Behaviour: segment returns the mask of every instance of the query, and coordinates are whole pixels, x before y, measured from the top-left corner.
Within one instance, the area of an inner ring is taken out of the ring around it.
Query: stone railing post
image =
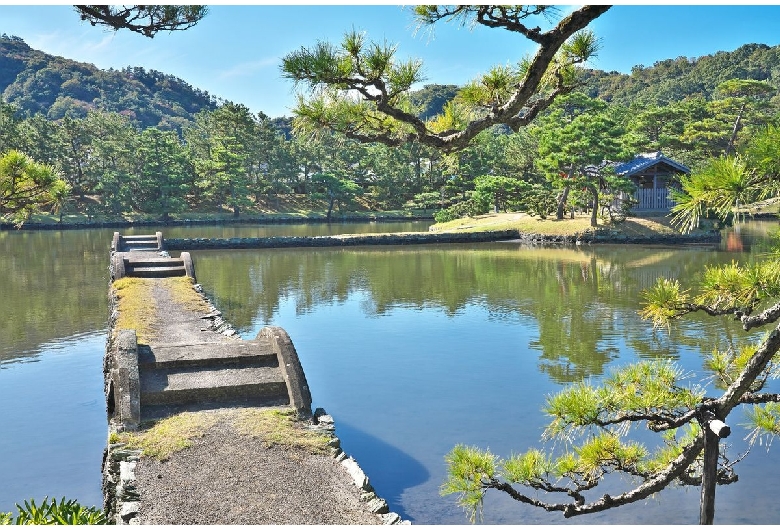
[[[266,338],[270,340],[273,350],[277,356],[278,362],[287,386],[290,404],[300,415],[311,416],[311,394],[301,364],[294,346],[287,332],[282,327],[268,326],[261,329],[256,338]]]
[[[120,330],[117,334],[115,360],[112,376],[114,399],[114,419],[123,430],[136,430],[140,422],[140,381],[139,376],[137,339],[135,330]]]

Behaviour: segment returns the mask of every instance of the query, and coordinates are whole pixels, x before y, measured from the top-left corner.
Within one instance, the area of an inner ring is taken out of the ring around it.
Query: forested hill
[[[684,99],[689,96],[700,95],[709,100],[717,85],[724,81],[735,78],[766,81],[780,88],[780,46],[770,47],[763,44],[746,44],[731,52],[722,51],[697,58],[680,57],[656,62],[651,68],[640,65],[634,66],[630,75],[591,69],[587,74],[586,94],[626,106],[634,103],[642,105],[651,104],[663,105]]]
[[[127,67],[120,70],[100,70],[93,65],[47,54],[33,49],[18,37],[2,35],[0,39],[0,99],[13,104],[26,114],[42,114],[53,121],[67,115],[82,117],[92,108],[122,113],[132,118],[142,128],[153,126],[180,130],[198,111],[216,108],[217,103],[214,97],[176,77],[160,72],[139,67]],[[719,83],[733,78],[763,80],[780,87],[780,46],[770,47],[763,44],[746,44],[731,52],[723,51],[697,58],[680,57],[657,62],[652,66],[636,65],[630,74],[587,70],[585,90],[589,96],[624,105],[666,104],[699,94],[709,99]],[[430,84],[412,95],[412,100],[420,109],[420,116],[430,117],[440,112],[444,103],[454,96],[457,86]]]
[[[0,38],[0,96],[4,102],[15,104],[23,113],[35,114],[40,113],[53,121],[67,115],[83,118],[89,109],[97,108],[124,114],[136,121],[143,128],[154,126],[166,129],[179,129],[191,120],[194,114],[205,109],[214,109],[217,105],[215,99],[206,92],[195,88],[178,78],[153,70],[148,70],[138,67],[128,67],[121,70],[100,70],[93,65],[50,55],[31,48],[20,38],[3,34]]]

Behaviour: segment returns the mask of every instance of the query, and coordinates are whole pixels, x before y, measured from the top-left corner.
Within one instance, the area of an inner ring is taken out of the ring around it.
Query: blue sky
[[[70,5],[0,5],[0,33],[19,36],[35,49],[75,60],[94,64],[100,68],[138,66],[171,74],[217,97],[247,105],[253,112],[262,111],[272,117],[288,115],[295,102],[292,83],[280,76],[281,58],[288,53],[321,40],[338,42],[345,32],[353,28],[367,32],[369,39],[397,44],[399,58],[422,58],[428,83],[462,84],[497,64],[511,64],[533,50],[521,36],[497,29],[477,28],[471,29],[451,24],[436,25],[434,32],[416,31],[410,10],[394,5],[214,5],[205,19],[188,31],[160,34],[151,40],[127,31],[114,33],[82,22]],[[780,44],[780,5],[617,5],[590,25],[602,40],[603,47],[592,67],[629,73],[632,66],[681,56],[696,57],[720,51],[730,51],[746,43]]]

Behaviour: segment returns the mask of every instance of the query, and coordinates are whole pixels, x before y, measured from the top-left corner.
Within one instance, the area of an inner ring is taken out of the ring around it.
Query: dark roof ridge
[[[638,154],[635,158],[627,162],[619,164],[615,167],[616,174],[623,176],[630,176],[640,171],[658,163],[663,162],[684,173],[690,173],[690,169],[686,166],[662,154],[660,150],[643,153]]]

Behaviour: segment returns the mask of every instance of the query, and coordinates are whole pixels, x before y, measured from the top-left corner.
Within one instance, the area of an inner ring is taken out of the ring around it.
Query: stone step
[[[141,241],[157,241],[158,239],[156,234],[143,234],[139,235],[121,235],[121,239],[126,242]]]
[[[127,240],[127,238],[123,238],[124,246],[129,247],[135,248],[141,246],[149,246],[155,248],[158,246],[158,242],[156,238],[147,238],[131,240]]]
[[[152,246],[140,245],[136,247],[125,245],[125,251],[129,253],[142,252],[150,252],[148,251],[156,252],[158,247]]]
[[[176,266],[184,266],[184,261],[180,258],[170,258],[146,256],[136,256],[130,255],[127,260],[127,264],[132,267]]]
[[[278,360],[276,355],[272,350],[270,341],[266,339],[254,339],[256,340],[186,344],[168,344],[151,347],[143,345],[138,347],[138,359],[139,371],[143,372],[154,369],[228,365],[235,366],[259,366],[278,367]]]
[[[131,266],[126,268],[126,275],[130,276],[148,278],[174,277],[177,276],[186,276],[186,268],[182,265],[180,266],[172,266],[168,267],[164,266],[144,267],[137,267]]]
[[[178,370],[172,369],[153,370],[145,373],[140,377],[141,387],[140,397],[141,407],[149,405],[177,405],[207,403],[220,403],[233,400],[260,398],[275,400],[287,398],[287,387],[281,371],[277,368],[261,367],[244,367],[240,368],[206,369],[188,368]]]
[[[146,251],[160,251],[164,245],[161,231],[155,234],[133,235],[127,235],[123,236],[118,232],[114,232],[111,247],[115,252]]]
[[[182,412],[196,412],[221,408],[233,408],[272,407],[282,407],[290,405],[288,395],[280,396],[259,396],[244,398],[227,399],[220,401],[174,404],[141,404],[141,416],[144,422],[149,421],[153,421],[166,418]]]

